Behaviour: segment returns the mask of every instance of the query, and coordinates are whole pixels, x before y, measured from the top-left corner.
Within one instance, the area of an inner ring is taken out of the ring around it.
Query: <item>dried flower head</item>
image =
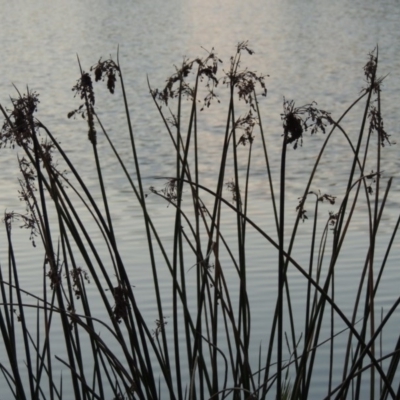
[[[29,160],[23,156],[22,158],[18,158],[19,166],[21,172],[24,180],[20,180],[20,185],[24,193],[20,195],[20,200],[29,201],[27,200],[31,199],[35,201],[35,193],[37,189],[35,185],[36,176],[36,171]]]
[[[280,115],[283,122],[285,144],[295,143],[294,144],[293,148],[296,149],[300,140],[300,144],[302,146],[303,132],[310,130],[312,135],[318,132],[319,130],[325,133],[325,127],[333,122],[329,112],[315,108],[317,103],[313,102],[300,107],[295,107],[295,104],[293,100],[289,101],[284,98],[283,105],[284,112]]]
[[[95,99],[92,80],[89,73],[82,71],[81,76],[78,80],[76,84],[72,89],[72,91],[75,91],[75,96],[79,95],[81,100],[85,102],[76,109],[68,113],[68,118],[80,114],[82,118],[87,119],[88,127],[88,138],[93,145],[97,145],[97,133],[94,124],[94,117],[95,113],[94,109]]]
[[[161,90],[155,89],[150,90],[152,96],[162,104],[168,105],[169,100],[182,96],[189,100],[193,100],[197,89],[196,82],[205,82],[205,86],[207,93],[204,99],[204,104],[201,111],[206,107],[209,107],[214,99],[219,100],[214,90],[218,85],[219,81],[217,77],[218,65],[223,61],[218,58],[214,49],[210,51],[203,48],[209,54],[204,58],[184,59],[180,68],[175,67],[176,72],[167,79],[165,87]],[[188,77],[193,72],[195,72],[193,81],[189,81]]]
[[[120,323],[122,319],[126,318],[128,314],[128,310],[130,309],[130,305],[128,295],[128,290],[120,284],[119,285],[113,288],[113,296],[115,301],[115,305],[113,311],[114,317],[118,323]]]
[[[72,279],[73,285],[73,290],[75,295],[77,299],[81,299],[80,298],[82,294],[82,288],[84,285],[85,281],[89,284],[90,284],[90,280],[87,271],[85,271],[80,267],[76,267],[78,268],[71,269],[69,273]]]
[[[319,193],[318,201],[323,202],[325,200],[326,200],[332,205],[334,205],[336,200],[336,197],[332,196],[333,195],[325,194],[321,195],[321,193]]]
[[[332,205],[336,204],[335,203],[336,197],[333,196],[328,194],[321,194],[321,191],[318,191],[318,193],[313,191],[309,191],[306,195],[312,194],[316,196],[316,201],[319,202],[323,202],[326,200]],[[301,219],[304,223],[306,218],[307,220],[308,218],[305,212],[307,212],[304,208],[305,201],[307,197],[307,196],[303,197],[298,198],[299,202],[299,203],[296,207],[296,211],[298,212],[300,220]]]
[[[382,84],[387,75],[382,77],[377,77],[378,62],[378,58],[377,56],[378,52],[377,48],[368,54],[368,60],[363,69],[367,84],[367,87],[362,88],[361,92],[367,92],[371,90],[376,94],[380,92]]]
[[[375,79],[377,70],[378,62],[375,49],[373,51],[368,54],[368,60],[364,67],[364,72],[366,79],[368,83],[372,83]]]
[[[56,269],[52,267],[50,267],[50,268],[46,275],[50,280],[50,288],[53,290],[61,284],[61,274],[59,269]]]
[[[382,175],[379,173],[375,172],[372,170],[371,169],[371,173],[365,176],[364,178],[371,182],[366,186],[366,188],[369,195],[372,195],[374,191],[372,186],[376,183],[376,177]]]
[[[236,185],[233,179],[232,180],[228,182],[225,184],[228,190],[231,192],[232,196],[232,200],[233,202],[237,202],[239,200],[239,204],[241,204],[240,193],[240,189],[238,192],[236,186]],[[238,198],[239,195],[239,199]]]
[[[241,58],[242,51],[246,51],[250,55],[254,54],[253,50],[249,48],[248,41],[238,43],[237,48],[236,55],[231,57],[230,64],[230,68],[223,80],[223,83],[229,87],[237,89],[239,100],[243,100],[256,112],[254,94],[257,84],[262,88],[262,96],[267,96],[267,89],[265,83],[265,75],[259,75],[255,72],[248,70],[249,69],[240,70]]]
[[[152,329],[152,334],[153,338],[154,338],[158,337],[160,333],[164,330],[165,326],[168,322],[166,321],[166,317],[162,317],[162,321],[158,320],[160,319],[155,320],[156,327],[153,331]]]
[[[73,86],[72,91],[76,92],[75,93],[74,97],[79,96],[81,100],[87,100],[93,107],[95,104],[95,97],[94,93],[92,80],[90,74],[83,71],[82,72],[81,76],[77,81],[77,83]]]
[[[24,223],[23,227],[30,230],[30,239],[34,247],[36,247],[35,238],[38,234],[37,222],[38,220],[36,213],[36,204],[37,202],[35,194],[37,190],[35,183],[36,177],[36,171],[33,167],[30,161],[23,156],[20,160],[18,157],[20,171],[21,171],[23,179],[19,179],[20,189],[18,190],[19,200],[25,202],[26,215],[22,218],[24,218]]]
[[[335,226],[337,221],[339,217],[339,213],[335,213],[331,211],[329,213],[329,217],[328,219],[329,223],[331,226]]]
[[[22,214],[14,212],[6,213],[4,219],[8,230],[11,230],[11,223],[17,220],[21,220],[23,224],[19,227],[31,230],[29,238],[33,246],[36,247],[35,239],[38,235],[39,231],[38,230],[36,211],[35,205],[36,205],[35,191],[37,190],[34,183],[36,177],[35,172],[30,163],[23,156],[19,161],[20,168],[24,179],[19,179],[20,189],[18,192],[20,201],[24,201],[26,206],[26,213]]]
[[[103,81],[107,80],[107,87],[111,94],[114,94],[115,90],[115,86],[117,74],[120,74],[120,69],[118,65],[111,59],[106,60],[102,61],[100,58],[97,64],[91,67],[89,71],[94,71],[95,81],[97,82],[101,80]]]
[[[165,87],[160,91],[157,89],[150,90],[153,98],[158,100],[168,106],[168,100],[176,98],[181,95],[190,99],[193,99],[194,93],[194,88],[185,80],[189,75],[193,68],[195,64],[201,65],[202,61],[198,58],[191,60],[185,58],[182,63],[182,66],[179,68],[175,66],[176,72],[167,79]]]
[[[149,189],[151,192],[165,199],[170,203],[176,204],[178,198],[177,187],[177,180],[174,178],[170,178],[172,179],[168,179],[167,183],[166,183],[164,188],[160,190],[156,190],[152,185]]]
[[[239,118],[235,123],[235,129],[240,129],[244,131],[243,135],[242,135],[238,141],[237,146],[241,143],[244,147],[247,143],[252,144],[254,139],[253,132],[255,126],[259,123],[258,119],[253,116],[252,110],[249,110],[247,114],[244,116]]]
[[[0,131],[0,147],[4,147],[8,146],[12,148],[16,145],[20,147],[30,146],[32,143],[32,129],[37,129],[39,125],[33,116],[37,109],[39,102],[39,95],[37,92],[28,90],[27,94],[19,95],[19,98],[11,98],[11,102],[13,107],[12,110],[7,110],[10,114],[6,119]]]
[[[204,106],[199,110],[202,111],[205,107],[209,108],[213,100],[216,99],[219,104],[220,101],[214,90],[218,86],[219,80],[217,78],[218,66],[221,62],[222,65],[222,60],[217,57],[213,47],[212,50],[204,60],[200,60],[199,65],[198,74],[202,83],[206,77],[207,81],[205,86],[207,90],[207,94],[204,98]]]
[[[391,145],[390,138],[389,140],[390,135],[385,131],[384,126],[383,120],[380,112],[377,107],[371,105],[368,116],[370,123],[370,127],[369,125],[370,132],[375,132],[377,135],[378,140],[380,143],[382,147],[384,147],[386,143],[390,145]]]
[[[308,211],[302,208],[299,208],[298,210],[300,219],[301,219],[303,223],[304,223],[307,218],[308,220],[308,216],[306,214],[307,212]]]

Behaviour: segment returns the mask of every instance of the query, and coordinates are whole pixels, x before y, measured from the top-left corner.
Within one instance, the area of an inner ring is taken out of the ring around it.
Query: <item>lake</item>
[[[2,1],[0,48],[2,57],[0,103],[7,106],[16,93],[13,84],[23,93],[27,87],[41,94],[37,117],[55,134],[93,190],[99,194],[91,145],[87,138],[87,127],[81,119],[68,119],[67,114],[81,103],[71,90],[80,76],[77,55],[86,71],[101,58],[116,57],[118,45],[145,188],[149,195],[147,202],[164,242],[171,245],[175,210],[149,191],[150,185],[162,189],[164,182],[156,178],[174,174],[175,163],[169,138],[148,90],[147,76],[153,88],[160,88],[185,58],[204,57],[213,47],[223,62],[220,68],[227,71],[237,43],[248,40],[255,55],[243,57],[242,66],[266,75],[267,98],[260,100],[262,120],[267,139],[273,179],[277,189],[279,182],[282,124],[281,118],[283,97],[294,100],[298,106],[315,101],[337,119],[357,97],[365,84],[363,68],[369,52],[379,45],[379,75],[387,75],[383,85],[382,98],[384,123],[394,145],[382,149],[384,160],[381,188],[386,187],[389,177],[395,177],[381,225],[376,258],[381,261],[400,210],[399,151],[398,138],[400,91],[400,2],[395,0],[367,1],[266,0],[232,1],[182,0],[48,1]],[[121,253],[132,266],[131,273],[139,303],[150,325],[157,318],[149,260],[140,209],[120,168],[104,138],[99,134],[98,149],[105,172],[105,182],[113,209],[112,215]],[[252,316],[252,353],[257,363],[260,342],[265,351],[268,345],[270,323],[275,307],[277,276],[277,254],[258,234],[251,232],[247,238],[248,278]],[[368,242],[368,222],[365,218],[365,200],[360,199],[360,208],[356,210],[336,275],[336,293],[338,304],[351,315],[364,259],[359,256]],[[302,148],[288,150],[286,198],[287,215],[285,229],[290,233],[296,216],[295,210],[325,137],[320,133],[312,137],[306,132]],[[205,110],[201,145],[203,182],[214,188],[220,160],[220,146],[223,138],[227,107],[222,93],[220,102]],[[334,136],[310,190],[343,198],[349,167],[349,150],[342,137]],[[249,208],[250,217],[276,238],[260,138],[255,136]],[[118,86],[115,95],[111,97],[104,88],[97,90],[96,109],[124,160],[131,160],[130,145],[120,90]],[[30,246],[27,231],[14,229],[21,285],[36,293],[41,293],[43,254]],[[18,201],[18,168],[14,151],[2,149],[0,175],[0,210],[24,212],[24,204]],[[375,306],[386,311],[399,295],[399,274],[400,247],[397,239],[387,265]],[[293,255],[307,266],[313,213],[311,203],[307,208],[310,219],[300,226]],[[304,306],[304,280],[294,268],[288,271],[296,312],[300,314]],[[323,398],[326,393],[326,376],[329,366],[322,361],[309,398]],[[344,123],[353,141],[357,136],[363,108],[358,108]],[[171,316],[169,271],[160,269],[162,289],[166,297],[166,315]],[[390,352],[398,336],[399,312],[384,336]],[[5,229],[1,233],[1,265],[7,265]],[[227,219],[226,238],[234,238],[234,220]],[[337,211],[337,205],[324,204],[320,207],[327,220],[329,211]],[[228,281],[234,279],[235,272],[227,257],[226,274]],[[88,226],[93,222],[80,204],[77,209]],[[61,337],[53,342],[53,349],[63,345]],[[100,240],[100,235],[93,226],[93,241]],[[241,157],[246,157],[246,150],[240,147]],[[190,274],[188,270],[188,287],[192,290]],[[0,363],[5,353],[1,347]]]

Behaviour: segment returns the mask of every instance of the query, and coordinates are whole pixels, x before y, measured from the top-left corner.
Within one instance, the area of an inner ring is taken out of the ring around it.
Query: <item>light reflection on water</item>
[[[154,87],[161,87],[167,77],[181,61],[183,56],[193,57],[205,54],[200,45],[209,50],[214,47],[225,63],[223,68],[229,68],[229,58],[237,42],[249,39],[256,53],[242,64],[267,75],[268,98],[262,102],[263,125],[267,135],[274,180],[278,184],[281,129],[282,97],[293,98],[299,106],[315,99],[321,108],[330,110],[335,118],[356,98],[364,84],[362,70],[367,54],[378,42],[381,61],[381,75],[390,72],[383,93],[385,127],[396,142],[400,88],[400,32],[397,28],[400,10],[396,2],[269,1],[253,0],[246,3],[227,1],[115,1],[47,2],[43,0],[20,8],[15,1],[3,4],[1,42],[3,72],[0,78],[1,87],[0,102],[7,105],[9,94],[14,95],[12,82],[22,91],[26,85],[42,94],[38,116],[58,137],[91,185],[95,186],[94,162],[84,123],[80,121],[68,121],[66,115],[79,104],[70,90],[78,78],[77,53],[85,70],[102,56],[115,55],[118,43],[130,103],[145,187],[163,185],[153,177],[173,174],[174,160],[170,158],[171,146],[148,92],[146,73]],[[99,139],[99,149],[106,173],[106,183],[115,207],[113,216],[125,259],[132,262],[132,274],[136,292],[150,324],[156,317],[152,300],[147,253],[142,250],[146,243],[138,207],[107,145]],[[271,247],[256,234],[249,244],[250,263],[249,270],[253,315],[260,315],[253,324],[255,355],[260,341],[266,349],[268,325],[275,306],[276,266],[275,252],[271,258]],[[303,196],[304,184],[324,138],[320,134],[315,138],[304,137],[304,148],[289,153],[287,194],[288,210],[287,232],[292,229],[298,197]],[[344,306],[349,303],[349,313],[354,300],[354,290],[363,262],[354,250],[365,246],[366,222],[360,214],[355,214],[352,238],[344,252],[345,266],[338,274],[337,289]],[[207,115],[202,134],[203,173],[207,183],[214,185],[226,115],[226,104],[216,105],[203,113]],[[340,193],[346,187],[347,147],[338,134],[327,149],[327,156],[322,162],[312,189],[333,194]],[[271,212],[269,189],[265,182],[265,167],[261,157],[260,139],[256,137],[253,167],[254,184],[251,189],[250,215],[276,238]],[[99,91],[97,102],[100,114],[123,158],[128,161],[131,156],[124,116],[119,95],[112,97]],[[40,292],[42,263],[40,251],[25,251],[28,233],[20,231],[15,240],[20,249],[18,263],[23,285]],[[2,151],[0,210],[24,209],[17,199],[17,170],[12,152]],[[148,202],[164,240],[169,241],[172,211],[154,196],[149,196]],[[400,182],[395,178],[382,229],[385,244],[397,217],[400,199]],[[398,262],[398,255],[390,259],[381,302],[386,308],[398,291],[392,284],[398,277],[394,267]],[[398,146],[385,147],[384,183],[399,171]],[[303,224],[300,228],[303,232],[295,248],[296,256],[307,264],[309,247],[305,245],[311,224]],[[297,271],[289,271],[294,296],[300,298],[304,289]],[[356,138],[361,110],[345,122],[349,134]],[[315,396],[320,397],[324,394],[324,382],[315,382]],[[327,216],[332,207],[325,204],[321,211]],[[169,294],[169,282],[166,278],[163,290]],[[3,235],[1,245],[4,256],[5,243]],[[227,223],[227,236],[233,227]],[[227,278],[234,272],[227,267]],[[366,202],[360,199],[360,207]]]

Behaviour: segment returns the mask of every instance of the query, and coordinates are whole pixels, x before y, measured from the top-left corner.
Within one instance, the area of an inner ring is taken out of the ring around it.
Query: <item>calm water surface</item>
[[[57,136],[91,186],[96,189],[94,164],[84,122],[67,120],[67,113],[79,105],[70,89],[79,77],[77,53],[85,70],[101,57],[115,56],[118,44],[131,109],[145,186],[161,186],[153,177],[173,174],[174,167],[169,140],[148,92],[146,75],[154,87],[161,87],[184,57],[204,56],[213,46],[224,63],[222,68],[229,69],[229,58],[238,42],[248,39],[256,54],[243,60],[243,65],[269,76],[266,81],[269,95],[261,104],[275,182],[279,180],[279,159],[282,130],[281,126],[282,98],[294,99],[298,105],[316,100],[320,108],[329,110],[336,119],[358,95],[365,83],[362,69],[369,53],[378,43],[381,75],[389,74],[383,87],[383,113],[386,131],[398,142],[400,90],[400,3],[396,1],[311,1],[260,0],[238,1],[178,0],[55,1],[40,0],[33,2],[22,1],[2,2],[0,48],[2,56],[2,72],[0,76],[0,102],[7,105],[9,95],[16,96],[12,83],[23,92],[27,86],[40,93],[39,117]],[[130,263],[136,293],[150,324],[156,317],[148,258],[143,249],[145,242],[139,209],[120,170],[107,145],[99,137],[99,150],[106,173],[106,183],[114,210],[113,217],[123,255]],[[269,326],[276,299],[276,255],[257,234],[248,243],[249,265],[249,281],[253,319],[252,323],[255,360],[260,343],[267,349]],[[362,199],[337,272],[338,303],[350,315],[363,259],[358,256],[367,242],[367,223]],[[287,192],[288,212],[287,231],[292,229],[296,205],[324,137],[320,135],[312,138],[305,136],[303,148],[289,153]],[[342,197],[349,165],[347,148],[342,138],[334,138],[312,189]],[[219,160],[219,146],[223,133],[226,105],[221,104],[208,111],[202,131],[203,173],[207,183],[213,184]],[[390,200],[387,205],[377,259],[381,259],[400,210],[399,147],[384,147],[383,185],[394,175]],[[274,228],[265,176],[260,140],[256,137],[249,213],[261,226],[273,233]],[[114,97],[99,93],[97,100],[98,112],[125,160],[130,159],[129,142],[119,93]],[[28,232],[15,232],[15,240],[19,255],[18,263],[23,285],[40,294],[42,270],[41,252],[28,247]],[[18,201],[18,171],[14,153],[1,150],[1,176],[0,211],[24,210],[24,205]],[[381,296],[377,298],[377,308],[387,309],[399,294],[399,244],[397,240],[382,283]],[[174,212],[153,195],[148,201],[164,241],[172,241],[170,228]],[[311,233],[310,223],[301,225],[301,234],[295,248],[296,257],[306,264],[310,250],[305,244]],[[295,270],[289,272],[292,294],[300,311],[303,306],[304,282]],[[327,393],[323,361],[320,375],[316,374],[311,398],[321,398]],[[345,122],[350,136],[357,137],[360,108]],[[0,262],[7,263],[5,236],[2,232]],[[394,329],[386,337],[390,349],[399,329]],[[165,277],[164,292],[169,296],[168,271],[160,271]],[[227,265],[227,279],[234,276],[234,269]],[[334,206],[324,205],[322,212],[335,211]],[[227,220],[226,231],[228,238],[232,222]],[[399,320],[398,314],[393,320],[395,327]],[[89,222],[82,209],[83,220]]]

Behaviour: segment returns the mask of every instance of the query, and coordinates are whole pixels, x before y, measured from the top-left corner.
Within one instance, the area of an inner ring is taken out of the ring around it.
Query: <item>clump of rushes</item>
[[[320,380],[321,363],[328,368],[325,398],[363,398],[364,392],[383,399],[400,397],[398,369],[400,336],[396,337],[392,350],[381,344],[382,336],[389,327],[400,299],[396,298],[377,322],[375,304],[400,220],[396,224],[383,259],[379,261],[376,256],[379,227],[391,186],[391,178],[382,194],[381,148],[390,143],[390,136],[384,128],[381,105],[382,78],[377,78],[378,50],[372,52],[364,69],[366,85],[361,94],[337,120],[312,102],[299,107],[284,98],[282,116],[283,134],[278,197],[276,194],[258,100],[267,94],[266,77],[241,66],[242,59],[254,53],[247,42],[240,42],[225,71],[215,50],[207,51],[204,58],[185,59],[159,90],[149,86],[150,93],[170,139],[175,163],[174,173],[164,179],[164,186],[150,188],[150,194],[162,198],[174,213],[171,229],[172,244],[163,241],[154,222],[141,175],[138,153],[119,59],[100,60],[86,72],[80,65],[80,76],[72,90],[81,102],[67,117],[81,115],[87,124],[101,196],[100,204],[50,129],[36,117],[39,102],[37,93],[30,91],[11,99],[11,110],[0,106],[5,121],[0,132],[0,147],[18,147],[18,160],[21,172],[19,197],[26,203],[25,213],[7,212],[4,219],[8,244],[7,265],[0,268],[1,311],[0,328],[5,351],[0,361],[0,368],[11,397],[28,399],[72,397],[76,399],[305,399],[311,396],[315,377]],[[126,201],[136,201],[142,211],[157,312],[155,323],[148,324],[133,291],[130,261],[123,260],[116,238],[118,229],[111,219],[112,201],[108,196],[97,146],[98,140],[107,140],[133,192]],[[252,283],[248,278],[249,243],[255,235],[266,241],[269,261],[275,257],[277,284],[275,309],[266,338],[270,343],[254,357],[251,326],[255,323],[249,296]],[[344,242],[350,230],[355,208],[364,192],[369,228],[365,253],[359,255],[363,266],[352,312],[347,312],[336,302],[337,290],[335,284]],[[101,120],[95,101],[95,86],[104,81],[110,94],[122,93],[122,106],[125,111],[136,181],[128,171],[132,169],[120,156]],[[285,207],[287,152],[301,147],[306,134],[325,133],[323,144],[295,210]],[[215,102],[227,101],[219,168],[214,187],[204,185],[200,157],[202,118]],[[353,155],[344,193],[327,194],[311,188],[333,133],[340,134]],[[44,253],[42,294],[33,293],[21,286],[18,268],[18,254],[14,253],[12,229],[16,221],[29,230],[33,245],[40,239]],[[271,207],[275,228],[268,232],[248,214],[253,146],[261,146],[265,164],[265,182],[270,191]],[[304,313],[300,318],[293,315],[294,294],[290,290],[288,268],[296,270],[305,278]],[[293,250],[299,231],[299,221],[312,225],[308,260],[296,260]],[[356,141],[346,131],[343,118],[357,105],[364,107]],[[166,268],[171,280],[172,307],[168,314],[159,276],[160,268]],[[66,350],[55,351],[53,329],[61,329]],[[77,201],[81,201],[94,221],[90,228],[77,211]],[[343,359],[337,360],[338,336],[348,334]],[[291,212],[295,217],[294,229],[285,233],[285,218]],[[336,208],[324,217],[319,208],[324,202]],[[375,138],[377,143],[375,160],[371,161],[370,143]],[[89,230],[98,227],[102,240],[93,240]],[[53,372],[56,365],[65,369],[60,380]],[[234,228],[225,226],[226,217],[234,217]],[[56,158],[66,165],[68,172],[59,170]],[[25,293],[35,299],[36,304],[27,304]],[[328,341],[321,338],[321,331],[330,331]],[[236,273],[227,277],[226,270],[233,265]],[[192,279],[195,290],[188,291],[188,279]],[[312,217],[307,216],[306,205],[314,209]],[[109,257],[99,256],[104,248],[108,249]]]

